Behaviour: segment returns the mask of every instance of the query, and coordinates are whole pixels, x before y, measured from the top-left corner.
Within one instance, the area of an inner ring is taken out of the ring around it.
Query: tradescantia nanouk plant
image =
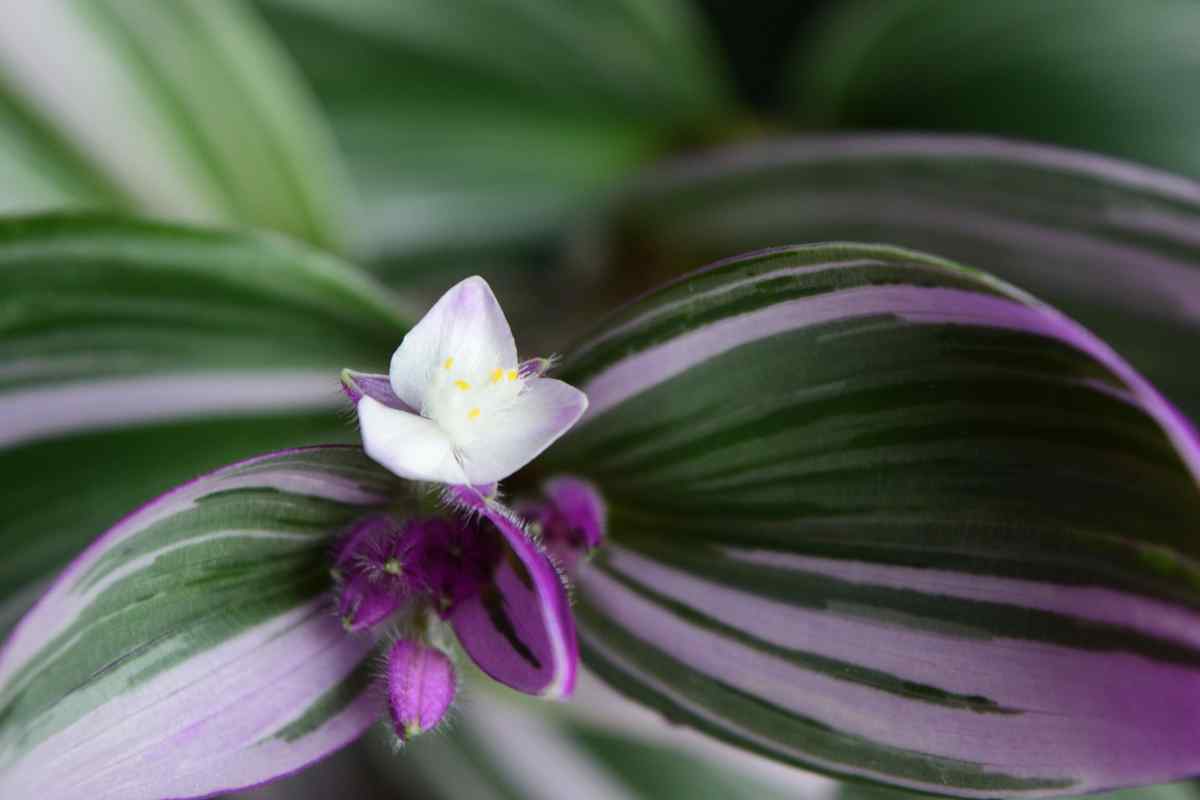
[[[915,133],[788,135],[736,96],[698,10],[684,0],[369,3],[61,0],[13,5],[0,31],[0,291],[0,798],[151,800],[219,795],[291,774],[375,730],[389,770],[417,769],[451,797],[480,795],[456,766],[476,760],[497,795],[623,797],[595,775],[600,760],[645,773],[646,797],[666,795],[665,753],[584,743],[572,718],[596,677],[713,749],[848,779],[842,798],[890,786],[897,796],[1055,797],[1200,776],[1200,370],[1200,183],[1126,162],[1030,142]],[[1109,24],[1093,27],[1094,3],[966,5],[920,0],[882,17],[870,4],[846,4],[814,38],[799,38],[789,113],[796,119],[1019,133],[1195,173],[1191,107],[1161,87],[1193,85],[1196,8],[1181,0],[1150,10],[1114,2]],[[721,792],[713,765],[683,767],[694,787]],[[539,726],[503,710],[525,696]],[[187,226],[94,213],[98,209],[186,222]],[[1187,797],[1184,783],[1137,795]],[[507,320],[538,353],[518,353]]]
[[[892,247],[838,244],[777,248],[724,261],[654,292],[608,318],[548,375],[551,359],[519,359],[504,315],[483,278],[458,283],[403,337],[388,374],[343,370],[341,387],[358,412],[362,444],[292,448],[234,463],[180,486],[128,515],[68,565],[10,635],[0,656],[0,788],[5,796],[151,798],[202,796],[275,779],[347,744],[384,718],[401,742],[439,725],[453,705],[466,657],[490,678],[529,695],[569,697],[580,657],[615,687],[678,721],[789,763],[920,790],[968,796],[1051,796],[1184,777],[1200,767],[1192,739],[1200,709],[1194,522],[1200,512],[1200,449],[1192,423],[1118,355],[1077,323],[1010,285],[948,261]],[[31,224],[34,235],[79,236],[75,222]],[[149,230],[125,232],[117,264]],[[343,280],[326,265],[321,280]]]

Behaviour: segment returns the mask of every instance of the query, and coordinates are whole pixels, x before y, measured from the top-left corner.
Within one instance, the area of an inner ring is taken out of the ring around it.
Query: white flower
[[[380,377],[346,372],[343,380],[351,397],[356,401],[364,449],[370,457],[398,475],[415,480],[480,486],[504,479],[528,463],[579,420],[588,405],[586,395],[562,381],[540,377],[549,361],[538,358],[520,365],[510,327],[488,283],[478,276],[466,279],[449,290],[405,337],[392,359],[386,385]]]

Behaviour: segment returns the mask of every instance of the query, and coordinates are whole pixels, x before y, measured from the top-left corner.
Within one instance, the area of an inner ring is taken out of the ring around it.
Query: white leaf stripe
[[[0,447],[14,447],[31,441],[84,431],[140,426],[168,420],[204,419],[269,412],[278,413],[338,409],[345,404],[326,370],[279,372],[266,371],[246,372],[159,373],[152,376],[86,381],[0,393],[0,417],[10,422],[0,432]]]

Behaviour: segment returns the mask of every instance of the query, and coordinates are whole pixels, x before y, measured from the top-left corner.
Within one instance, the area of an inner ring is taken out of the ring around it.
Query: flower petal
[[[401,401],[392,388],[388,375],[375,374],[358,372],[348,369],[344,369],[341,376],[342,390],[352,402],[356,404],[365,396],[371,397],[385,406],[411,413],[419,413],[417,409]]]
[[[421,320],[410,330],[392,357],[389,374],[392,388],[401,401],[415,409],[423,408],[426,392],[432,384],[435,371],[450,363],[457,373],[483,376],[497,368],[508,369],[517,367],[516,345],[506,318],[490,287],[483,278],[476,276],[464,280],[447,291]]]
[[[468,483],[478,485],[500,481],[530,462],[577,422],[587,408],[588,400],[582,392],[570,385],[554,379],[535,379],[528,384],[512,407],[504,411],[502,418],[493,423],[488,435],[482,436],[462,448],[461,456]]]
[[[357,409],[362,435],[363,447],[368,456],[397,475],[414,480],[456,483],[465,483],[466,479],[449,440],[436,424],[420,416],[386,406],[372,397],[364,396],[358,403]]]
[[[451,622],[462,646],[481,669],[492,678],[520,691],[555,699],[568,696],[573,692],[578,661],[578,650],[574,624],[562,579],[549,559],[502,506],[471,492],[459,492],[454,496],[480,512],[499,529],[511,549],[494,574],[492,583],[475,596],[463,602],[452,614]]]

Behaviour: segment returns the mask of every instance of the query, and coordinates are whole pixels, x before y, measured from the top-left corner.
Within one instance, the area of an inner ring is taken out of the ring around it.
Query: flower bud
[[[545,483],[543,489],[546,500],[524,503],[517,506],[517,511],[540,533],[542,544],[561,566],[571,570],[580,558],[601,544],[605,536],[606,522],[606,507],[597,489],[588,482],[568,476],[562,476]]]
[[[419,642],[400,640],[393,645],[388,655],[387,668],[387,688],[390,713],[397,736],[405,741],[436,726],[444,717],[453,701],[456,689],[456,678],[453,666],[447,655],[439,650]]]
[[[360,572],[355,572],[343,580],[339,585],[337,591],[338,614],[346,631],[355,632],[364,630],[384,621],[394,613],[407,598],[394,590],[390,584],[373,579],[370,575]]]
[[[443,618],[448,617],[462,601],[477,594],[482,586],[488,582],[503,552],[501,536],[489,524],[479,519],[452,519],[435,518],[424,521],[419,528],[414,526],[412,552],[415,569],[434,602],[434,607]]]

